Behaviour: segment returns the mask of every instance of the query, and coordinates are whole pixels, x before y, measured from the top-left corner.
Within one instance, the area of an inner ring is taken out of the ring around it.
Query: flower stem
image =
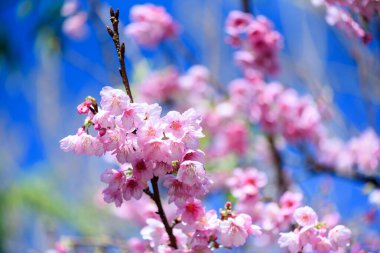
[[[167,218],[161,202],[161,200],[158,185],[158,180],[159,178],[155,176],[151,179],[151,183],[153,191],[152,193],[148,188],[143,191],[155,202],[155,203],[158,209],[157,214],[159,215],[162,222],[168,235],[170,241],[169,246],[175,249],[178,249],[176,239],[173,233],[173,228],[175,224],[174,222],[172,227],[171,225],[170,225]]]
[[[133,99],[127,74],[126,72],[125,61],[125,44],[124,42],[120,44],[120,37],[118,28],[119,20],[119,8],[118,10],[117,8],[116,13],[111,6],[110,11],[110,19],[113,28],[111,30],[110,26],[107,26],[107,30],[113,41],[116,49],[120,66],[119,71],[121,77],[123,82],[123,84],[130,99],[133,104]]]

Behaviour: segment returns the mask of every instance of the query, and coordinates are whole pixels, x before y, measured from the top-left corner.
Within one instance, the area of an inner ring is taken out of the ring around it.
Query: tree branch
[[[170,225],[167,218],[161,202],[161,200],[158,185],[158,180],[159,178],[155,176],[151,181],[153,192],[151,192],[148,188],[143,191],[155,202],[155,203],[158,209],[157,213],[160,217],[161,221],[162,221],[169,238],[170,242],[169,246],[175,249],[178,249],[177,245],[176,238],[173,233],[173,228],[178,222],[175,220],[172,225]]]
[[[107,25],[107,30],[113,41],[116,49],[120,66],[119,71],[120,75],[122,78],[123,84],[130,99],[132,103],[133,101],[132,92],[131,94],[130,86],[126,71],[125,62],[125,46],[124,41],[120,46],[120,39],[118,27],[119,21],[119,9],[117,9],[115,13],[112,7],[110,9],[110,20],[112,24],[113,28],[112,30],[109,25],[108,27]]]
[[[315,173],[323,173],[328,174],[339,177],[351,180],[353,180],[365,183],[373,184],[375,187],[379,188],[380,186],[380,180],[377,178],[372,176],[368,176],[355,172],[348,174],[349,173],[346,174],[338,173],[334,168],[330,166],[317,163],[315,160],[310,157],[308,157],[306,161],[309,166],[310,170]]]
[[[242,10],[247,13],[251,13],[251,11],[250,0],[241,0]]]
[[[268,140],[270,150],[272,155],[274,166],[276,170],[278,191],[279,195],[283,194],[285,192],[289,189],[289,183],[283,169],[283,160],[280,153],[277,149],[276,145],[275,144],[275,139],[273,135],[274,134],[266,134],[267,142]]]

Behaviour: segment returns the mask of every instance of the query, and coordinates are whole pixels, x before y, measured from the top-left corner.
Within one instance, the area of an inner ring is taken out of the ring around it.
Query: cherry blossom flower
[[[318,219],[317,215],[313,209],[307,206],[303,207],[301,207],[295,210],[294,214],[294,218],[297,223],[302,226],[313,226],[317,224]]]
[[[182,221],[188,224],[193,224],[197,221],[202,217],[204,216],[205,212],[205,211],[200,200],[195,200],[193,201],[187,202],[183,207],[178,209],[178,213],[182,215],[181,216]]]
[[[130,12],[130,17],[132,21],[125,29],[125,33],[135,39],[138,44],[142,46],[151,47],[155,46],[164,40],[168,38],[172,37],[176,35],[178,31],[177,25],[163,7],[152,5],[154,4],[146,4],[142,5],[137,5],[133,6]]]

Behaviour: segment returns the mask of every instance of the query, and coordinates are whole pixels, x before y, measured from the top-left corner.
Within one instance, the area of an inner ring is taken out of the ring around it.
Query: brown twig
[[[176,238],[173,233],[173,227],[177,224],[176,222],[177,218],[172,225],[170,225],[167,218],[161,202],[161,200],[158,185],[158,180],[159,178],[155,176],[151,181],[153,192],[151,192],[148,188],[143,191],[155,202],[155,203],[158,209],[157,213],[160,217],[161,221],[162,221],[169,238],[170,241],[169,246],[175,249],[178,249],[177,245]]]
[[[130,86],[126,71],[125,62],[125,44],[124,42],[120,44],[120,37],[118,28],[119,20],[119,10],[118,8],[115,12],[111,6],[110,11],[110,19],[113,28],[111,30],[110,26],[107,26],[107,30],[113,41],[116,49],[120,66],[119,71],[120,74],[122,78],[123,84],[130,99],[132,103],[133,101],[132,92],[131,94]]]
[[[347,179],[371,184],[379,189],[380,185],[380,181],[378,178],[371,176],[367,176],[356,172],[343,174],[344,173],[338,173],[333,167],[326,165],[318,163],[313,159],[309,156],[306,160],[308,165],[312,172],[317,173],[324,173],[343,178]]]
[[[267,134],[266,136],[272,156],[275,169],[276,169],[277,179],[277,183],[279,195],[283,194],[285,192],[289,189],[289,183],[287,179],[286,175],[283,169],[283,161],[282,157],[275,144],[275,139],[273,135],[271,134]]]
[[[172,223],[171,227],[174,228],[177,224],[181,223],[181,218],[178,217],[175,219],[174,220]]]
[[[243,11],[247,13],[251,13],[251,11],[250,0],[241,0],[242,7]]]

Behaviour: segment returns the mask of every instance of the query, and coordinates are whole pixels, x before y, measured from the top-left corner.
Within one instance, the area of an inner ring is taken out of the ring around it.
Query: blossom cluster
[[[95,155],[100,156],[109,153],[115,156],[117,160],[121,165],[119,169],[108,168],[101,174],[101,181],[107,184],[107,188],[102,191],[105,203],[114,203],[118,208],[126,201],[133,199],[138,200],[142,198],[144,192],[149,191],[149,180],[163,179],[163,186],[168,188],[168,201],[176,206],[176,214],[181,224],[173,229],[180,249],[187,247],[205,250],[211,247],[230,247],[243,245],[250,234],[259,234],[260,228],[253,225],[250,217],[245,214],[236,214],[232,212],[230,204],[226,205],[226,209],[221,219],[217,219],[215,211],[206,212],[200,200],[208,191],[211,183],[203,166],[205,155],[198,147],[198,139],[204,136],[200,125],[201,119],[194,109],[190,109],[181,114],[175,111],[168,112],[165,116],[161,117],[161,107],[157,104],[131,103],[129,98],[123,91],[106,86],[100,91],[101,100],[99,106],[94,98],[88,97],[77,107],[78,113],[87,115],[84,126],[79,129],[76,135],[70,135],[60,141],[61,148],[66,152],[71,151],[77,154]],[[146,214],[152,217],[147,220],[147,226],[141,231],[144,240],[148,240],[151,248],[158,251],[158,247],[171,248],[161,243],[169,241],[164,225],[148,208]],[[95,131],[95,135],[90,134],[91,126]],[[185,229],[180,229],[180,225],[185,226]],[[181,230],[186,230],[186,234]]]
[[[65,19],[62,25],[62,29],[65,34],[70,37],[76,39],[81,39],[86,35],[88,31],[88,27],[86,25],[86,21],[87,23],[88,16],[86,12],[79,9],[79,3],[75,0],[66,0],[62,6],[61,11],[61,16],[65,18]]]
[[[303,139],[314,139],[318,132],[320,125],[321,116],[316,105],[309,96],[300,96],[294,89],[286,88],[281,84],[275,82],[267,84],[258,77],[252,78],[238,79],[231,82],[229,91],[231,103],[237,108],[236,111],[245,113],[253,123],[259,123],[264,130],[269,133],[273,133],[282,135],[288,140],[293,141]]]
[[[61,140],[61,148],[65,151],[73,151],[78,154],[84,154],[101,156],[106,152],[112,153],[121,164],[130,163],[131,167],[126,170],[107,169],[102,175],[101,180],[109,186],[103,191],[105,202],[114,202],[116,206],[120,206],[123,200],[128,200],[132,198],[140,199],[148,181],[155,177],[167,176],[164,183],[169,189],[169,201],[179,204],[196,197],[205,196],[210,181],[207,177],[203,165],[204,153],[197,148],[199,138],[203,137],[202,129],[200,125],[201,117],[192,108],[182,114],[175,111],[168,112],[164,117],[160,117],[161,107],[157,104],[131,103],[129,98],[123,91],[106,86],[101,90],[100,108],[93,99],[88,99],[78,106],[78,112],[87,115],[84,127],[80,128],[76,135],[71,135]],[[97,132],[96,136],[91,135],[85,126],[93,125]],[[177,175],[168,175],[173,173]]]
[[[346,247],[349,243],[351,238],[351,231],[346,227],[342,225],[338,225],[330,229],[324,223],[318,222],[318,217],[314,210],[308,206],[304,206],[295,210],[293,217],[298,226],[293,231],[285,233],[281,233],[278,242],[281,247],[287,247],[291,253],[304,252],[312,251],[318,253],[338,252],[342,248]]]
[[[253,17],[251,14],[245,13],[238,11],[232,11],[228,15],[225,28],[227,35],[226,42],[239,49],[235,54],[235,61],[246,73],[254,69],[266,74],[273,74],[277,72],[279,67],[277,56],[278,52],[281,47],[281,36],[278,32],[273,30],[273,25],[266,17],[262,16]]]
[[[130,17],[132,21],[125,29],[125,33],[135,39],[138,44],[143,46],[152,47],[157,45],[164,40],[171,37],[175,36],[178,32],[178,28],[177,24],[173,21],[172,17],[166,12],[165,8],[151,4],[146,4],[142,5],[137,5],[133,6],[130,13]]]
[[[252,225],[252,221],[251,217],[245,214],[236,214],[232,211],[232,207],[231,203],[227,202],[224,209],[220,210],[220,215],[219,219],[216,210],[205,211],[198,201],[189,203],[183,207],[185,210],[182,215],[182,220],[186,222],[178,226],[173,231],[179,243],[179,252],[212,252],[212,249],[236,247],[244,245],[249,235],[260,236],[261,230],[257,225]],[[151,248],[155,252],[172,252],[170,248],[166,245],[168,239],[165,233],[164,225],[158,219],[147,219],[147,225],[141,231],[142,238],[149,242],[149,245],[140,240],[135,239],[130,244],[132,252],[150,252]]]
[[[237,168],[227,180],[227,185],[233,196],[236,200],[236,210],[239,212],[245,213],[251,216],[252,220],[262,228],[264,232],[273,237],[276,237],[278,232],[289,227],[290,226],[293,213],[300,205],[303,197],[301,193],[289,191],[285,192],[279,199],[279,201],[269,201],[264,199],[261,192],[263,188],[267,185],[268,181],[266,174],[254,168],[247,168],[243,169]]]
[[[202,126],[211,138],[207,147],[207,153],[209,158],[221,157],[227,154],[233,153],[235,154],[244,155],[248,148],[249,133],[247,128],[247,124],[242,120],[235,118],[233,108],[230,103],[219,103],[212,105],[214,101],[218,101],[217,92],[210,84],[211,80],[209,71],[206,67],[199,65],[193,65],[184,75],[179,75],[177,70],[172,67],[167,68],[162,71],[151,74],[138,85],[140,93],[139,100],[148,102],[159,101],[177,110],[183,110],[191,106],[195,106],[197,110],[201,112],[204,119]]]
[[[206,67],[199,65],[194,65],[188,69],[187,73],[183,75],[179,75],[178,71],[173,67],[169,67],[161,71],[151,74],[138,85],[140,95],[139,100],[149,102],[160,102],[172,105],[174,107],[179,110],[184,110],[194,105],[194,101],[201,103],[213,93],[209,86],[210,80],[210,75],[209,71]],[[196,109],[200,109],[200,105],[198,105]]]
[[[365,43],[368,43],[372,38],[371,34],[366,31],[365,28],[369,22],[373,17],[379,13],[380,9],[380,5],[379,1],[375,0],[350,0],[346,1],[338,0],[312,0],[312,3],[318,6],[323,5],[326,7],[327,14],[326,15],[326,20],[328,24],[336,26],[346,32],[348,35],[359,38]],[[361,23],[353,17],[353,12],[357,15],[361,21]]]
[[[361,136],[351,138],[347,143],[343,143],[340,139],[324,137],[323,133],[317,143],[318,154],[318,158],[321,163],[336,168],[339,172],[351,173],[355,167],[357,168],[360,173],[371,176],[378,174],[380,154],[380,139],[372,129],[368,129],[359,135]]]

